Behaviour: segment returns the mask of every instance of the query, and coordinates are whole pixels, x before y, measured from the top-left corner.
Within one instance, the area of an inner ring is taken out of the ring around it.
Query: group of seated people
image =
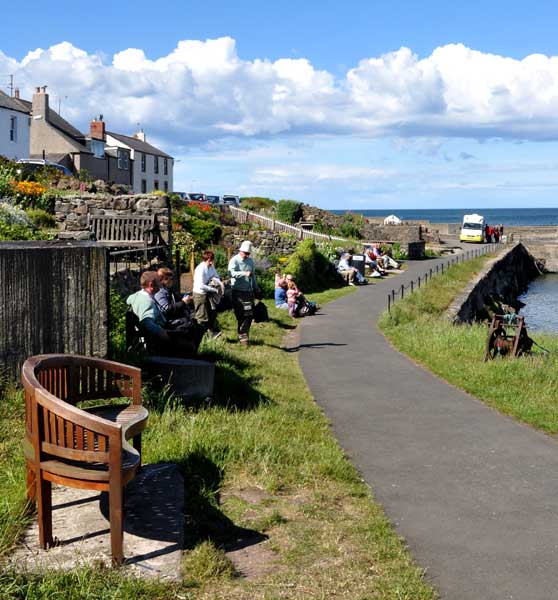
[[[184,295],[178,300],[172,291],[172,272],[168,269],[164,268],[157,271],[145,271],[140,278],[140,290],[128,297],[127,303],[137,318],[139,332],[144,339],[149,353],[167,356],[191,356],[196,353],[205,331],[192,317],[191,295]]]
[[[209,333],[214,339],[221,334],[216,325],[217,307],[224,294],[224,287],[213,265],[215,254],[211,251],[204,251],[203,259],[194,271],[193,292],[180,296],[175,295],[173,288],[173,272],[167,266],[154,271],[145,271],[140,278],[140,290],[128,297],[127,303],[137,318],[137,326],[140,336],[144,338],[147,351],[151,354],[170,356],[190,357],[196,354],[204,334]]]
[[[283,275],[278,269],[275,274],[275,290],[274,295],[276,308],[287,309],[292,318],[312,315],[316,312],[317,308],[316,304],[306,299],[304,295],[299,289],[292,275],[288,274]]]
[[[375,243],[364,249],[364,262],[365,268],[368,268],[370,272],[370,277],[384,277],[389,269],[398,269],[399,265],[379,243]],[[346,252],[341,254],[340,258],[337,264],[337,270],[349,285],[363,285],[367,283],[366,279],[359,269],[352,264],[352,253]]]

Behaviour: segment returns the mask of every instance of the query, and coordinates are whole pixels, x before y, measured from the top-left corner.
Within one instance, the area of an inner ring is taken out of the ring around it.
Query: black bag
[[[268,321],[269,319],[268,311],[266,306],[263,302],[259,301],[254,307],[253,312],[253,317],[255,322],[258,323]]]
[[[241,300],[240,303],[242,307],[242,313],[245,318],[249,317],[253,317],[253,310],[254,306],[252,301],[247,301]]]

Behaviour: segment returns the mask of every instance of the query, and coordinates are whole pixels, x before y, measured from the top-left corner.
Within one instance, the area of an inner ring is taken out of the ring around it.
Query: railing
[[[282,232],[295,235],[299,240],[309,239],[313,239],[317,241],[337,241],[355,243],[355,240],[318,233],[298,227],[236,207],[228,206],[239,223],[243,223],[252,222],[261,224],[272,231]],[[367,243],[365,242],[359,241],[359,243]]]
[[[406,290],[412,293],[417,289],[420,289],[421,285],[425,285],[434,276],[438,274],[442,274],[451,266],[480,256],[494,252],[498,249],[504,246],[498,243],[490,243],[454,256],[444,263],[438,263],[435,268],[431,268],[425,273],[423,277],[419,277],[406,285],[402,284],[398,289],[392,289],[388,296],[388,312],[391,312],[391,308],[395,303],[396,299],[404,299]]]
[[[168,259],[168,246],[164,245],[158,245],[141,248],[130,248],[123,250],[113,251],[109,252],[109,269],[111,274],[122,269],[129,270],[140,270],[146,266],[154,257],[160,260]]]

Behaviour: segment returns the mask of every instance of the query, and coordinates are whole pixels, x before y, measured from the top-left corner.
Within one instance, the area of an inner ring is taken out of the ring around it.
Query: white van
[[[464,215],[462,227],[460,235],[460,241],[465,242],[476,242],[480,243],[484,242],[484,235],[485,221],[484,217],[478,214],[471,214],[469,215]]]

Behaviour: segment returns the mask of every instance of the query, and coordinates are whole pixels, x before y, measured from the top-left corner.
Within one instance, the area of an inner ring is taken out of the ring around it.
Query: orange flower
[[[12,181],[11,184],[16,194],[21,194],[28,197],[37,197],[43,194],[47,189],[39,183],[35,182],[25,181]]]

